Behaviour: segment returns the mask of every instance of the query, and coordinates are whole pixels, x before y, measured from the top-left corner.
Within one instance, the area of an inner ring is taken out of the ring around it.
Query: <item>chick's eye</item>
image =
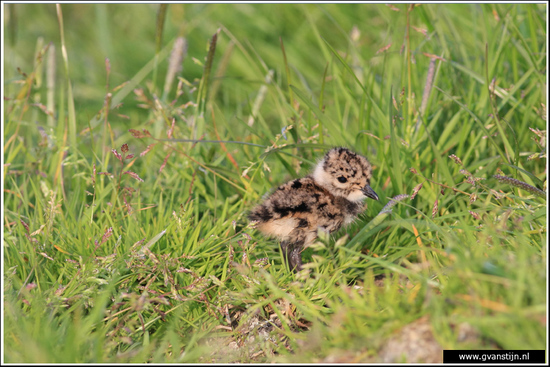
[[[341,176],[337,178],[340,183],[344,183],[347,182],[347,178],[346,178],[342,176]]]

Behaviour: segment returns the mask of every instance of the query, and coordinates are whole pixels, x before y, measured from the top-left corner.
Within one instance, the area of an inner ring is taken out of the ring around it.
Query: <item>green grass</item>
[[[5,5],[3,219],[3,362],[21,363],[206,362],[380,362],[401,329],[416,322],[429,324],[438,349],[545,349],[547,320],[546,113],[546,4],[395,5],[395,10],[383,4],[215,4],[170,5],[159,12],[159,5],[53,4]],[[368,156],[375,168],[372,186],[382,200],[373,202],[357,222],[329,238],[322,238],[304,253],[308,271],[293,275],[283,265],[277,242],[266,239],[248,225],[246,214],[269,190],[288,179],[306,174],[328,147],[344,145]],[[178,37],[186,39],[182,59],[170,55]],[[405,352],[393,354],[394,361],[419,362]],[[472,337],[460,335],[466,327]],[[391,211],[380,212],[390,202]]]

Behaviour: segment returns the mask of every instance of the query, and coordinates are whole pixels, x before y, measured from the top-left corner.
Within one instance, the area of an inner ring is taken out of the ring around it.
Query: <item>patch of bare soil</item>
[[[435,339],[428,317],[424,316],[410,324],[406,325],[393,336],[389,340],[381,349],[379,355],[379,361],[383,363],[399,363],[403,362],[414,363],[442,363],[443,349],[441,345]]]

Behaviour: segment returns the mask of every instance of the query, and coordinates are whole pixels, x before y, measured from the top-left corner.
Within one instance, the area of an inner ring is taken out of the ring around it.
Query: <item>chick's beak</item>
[[[361,191],[362,191],[364,195],[370,198],[375,200],[379,200],[378,196],[375,192],[369,185],[365,185],[365,187],[363,187]]]

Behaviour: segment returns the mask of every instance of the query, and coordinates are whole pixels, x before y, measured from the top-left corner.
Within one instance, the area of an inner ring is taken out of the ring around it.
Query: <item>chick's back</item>
[[[312,240],[315,236],[319,227],[328,232],[334,232],[354,218],[362,210],[362,204],[358,202],[352,202],[342,197],[335,196],[322,187],[316,184],[312,176],[306,177],[290,181],[280,186],[261,204],[256,207],[249,215],[249,220],[258,221],[256,228],[265,234],[285,240],[290,239],[298,232],[310,232],[312,236],[305,236]]]

